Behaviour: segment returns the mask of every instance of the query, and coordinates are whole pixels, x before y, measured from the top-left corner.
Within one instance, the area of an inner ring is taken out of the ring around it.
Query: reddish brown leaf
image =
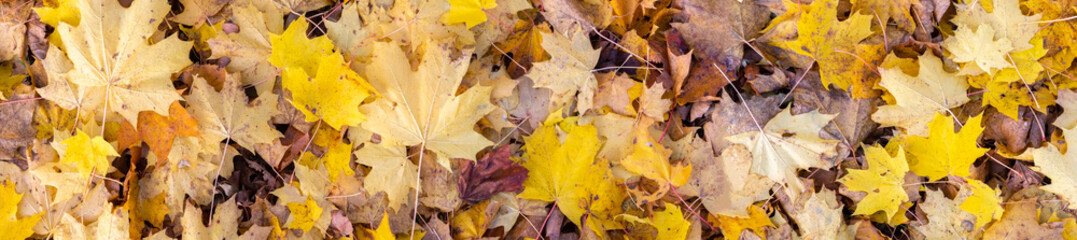
[[[522,184],[528,175],[528,170],[513,161],[509,158],[511,150],[508,144],[495,149],[484,156],[476,162],[469,161],[462,165],[458,181],[458,186],[461,198],[470,203],[477,203],[489,198],[492,195],[499,192],[513,192],[522,190]]]

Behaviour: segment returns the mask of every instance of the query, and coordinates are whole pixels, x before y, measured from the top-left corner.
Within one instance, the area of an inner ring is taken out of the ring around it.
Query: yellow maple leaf
[[[860,62],[865,61],[873,66],[885,56],[884,48],[879,44],[861,44],[860,42],[873,34],[870,28],[872,17],[858,13],[853,13],[844,21],[838,21],[837,14],[838,0],[817,0],[806,6],[786,6],[791,9],[798,9],[802,12],[796,22],[798,38],[794,41],[776,43],[778,46],[814,58],[819,66],[822,84],[828,88],[830,84],[835,84],[838,88],[848,91],[855,98],[869,98],[877,95],[872,88],[879,79],[873,75],[869,65]]]
[[[417,175],[420,168],[408,158],[406,147],[383,139],[381,144],[365,143],[363,147],[353,153],[357,156],[357,163],[370,167],[370,171],[366,173],[363,182],[363,187],[372,193],[384,192],[389,202],[389,209],[397,209],[409,199],[409,189],[419,189]]]
[[[1001,113],[1012,119],[1021,119],[1019,109],[1022,105],[1038,111],[1046,113],[1048,106],[1055,104],[1055,95],[1047,88],[1038,88],[1030,92],[1028,87],[1022,82],[1008,83],[1000,81],[993,81],[985,85],[983,99],[984,106],[989,105],[995,108]]]
[[[895,99],[895,103],[879,107],[871,116],[873,120],[885,126],[896,126],[904,128],[910,135],[921,136],[928,136],[927,123],[931,121],[938,112],[943,112],[961,105],[969,101],[966,93],[968,86],[966,79],[946,71],[943,66],[942,60],[929,52],[925,52],[919,59],[919,68],[918,73],[915,77],[907,74],[898,67],[879,69],[882,79],[879,84],[889,92]]]
[[[497,6],[497,2],[494,0],[448,0],[451,6],[447,13],[442,16],[441,21],[447,24],[453,24],[464,23],[469,28],[486,21],[487,19],[486,10],[491,9]]]
[[[275,66],[286,70],[290,68],[296,68],[314,76],[319,70],[319,66],[322,61],[324,56],[332,54],[334,47],[332,41],[325,36],[316,37],[312,39],[307,37],[307,32],[308,26],[306,19],[297,19],[286,28],[283,33],[279,35],[270,33],[270,41],[272,48],[268,61]]]
[[[906,146],[908,152],[915,157],[909,163],[911,171],[918,175],[928,177],[930,181],[938,180],[950,175],[961,177],[969,177],[971,164],[989,150],[977,147],[977,140],[982,132],[981,121],[981,115],[970,118],[960,130],[961,131],[955,134],[953,118],[942,114],[937,114],[935,118],[929,125],[930,133],[928,137],[911,136],[907,139]]]
[[[451,224],[456,231],[454,231],[453,237],[457,239],[474,239],[481,238],[485,232],[492,219],[487,219],[488,206],[491,206],[489,201],[484,201],[472,206],[467,210],[457,213],[451,220]],[[501,206],[498,204],[493,207]]]
[[[473,125],[495,108],[488,100],[493,87],[483,86],[473,86],[457,95],[469,62],[469,57],[453,59],[449,47],[431,42],[426,43],[417,51],[424,53],[417,70],[413,71],[409,59],[401,48],[394,43],[375,42],[373,46],[373,56],[365,71],[372,87],[382,94],[380,98],[369,104],[364,105],[359,109],[366,115],[379,117],[369,119],[362,123],[363,128],[368,129],[397,144],[408,146],[420,146],[435,153],[439,164],[447,169],[451,169],[449,158],[475,159],[477,153],[493,143],[474,130]]]
[[[686,239],[689,232],[691,223],[685,219],[681,210],[677,205],[666,203],[664,210],[655,212],[652,218],[652,225],[658,230],[657,239],[664,240],[669,240]]]
[[[968,75],[975,75],[986,72],[993,73],[1000,69],[1011,66],[1006,56],[1013,48],[1012,44],[1009,39],[995,39],[994,35],[996,30],[989,25],[984,25],[975,30],[966,25],[958,24],[958,28],[953,37],[948,38],[941,43],[942,47],[951,52],[953,62],[964,63],[974,63],[965,65],[961,70],[961,74]]]
[[[1052,69],[1059,70],[1068,68],[1077,56],[1077,50],[1071,47],[1077,46],[1077,39],[1073,38],[1077,33],[1077,21],[1070,20],[1066,21],[1051,21],[1051,20],[1067,18],[1077,13],[1077,8],[1073,7],[1074,2],[1067,0],[1030,0],[1024,2],[1024,6],[1032,12],[1039,13],[1045,21],[1040,22],[1041,29],[1036,32],[1036,36],[1043,39],[1044,47],[1048,53],[1046,57],[1039,61],[1046,67]],[[1034,39],[1032,43],[1037,43]]]
[[[1046,146],[1032,150],[1034,162],[1037,167],[1033,168],[1051,179],[1051,183],[1040,188],[1056,194],[1069,202],[1071,206],[1077,206],[1077,175],[1074,168],[1077,167],[1077,151],[1073,150],[1069,150],[1063,153],[1054,144],[1046,144]],[[1071,128],[1067,129],[1063,127],[1062,131],[1066,139],[1077,139],[1077,129]]]
[[[1031,16],[1026,16],[1021,9],[1020,0],[994,0],[990,3],[992,10],[988,11],[986,6],[980,6],[988,4],[975,4],[978,3],[985,3],[989,1],[972,1],[968,4],[963,4],[958,6],[955,16],[951,21],[960,27],[970,27],[974,29],[978,28],[989,27],[993,30],[993,39],[1007,39],[1011,45],[1013,50],[1021,51],[1032,47],[1030,41],[1039,29],[1037,22],[1040,18],[1040,14],[1036,14]]]
[[[317,72],[313,75],[301,70],[286,67],[283,72],[282,87],[290,91],[292,99],[291,103],[306,116],[306,121],[311,122],[321,119],[327,124],[335,129],[340,129],[345,125],[356,125],[366,120],[366,115],[360,112],[358,107],[368,97],[372,95],[374,91],[365,80],[349,68],[340,54],[332,54],[322,57],[322,62],[318,65]]]
[[[291,92],[291,103],[306,116],[306,121],[311,122],[321,119],[334,128],[339,129],[345,125],[356,125],[365,120],[366,116],[359,111],[358,106],[375,91],[365,80],[349,68],[342,55],[333,51],[333,43],[325,36],[310,39],[306,37],[307,24],[303,21],[295,21],[280,35],[272,35],[271,40],[273,49],[269,59],[272,64],[282,69],[282,87]]]
[[[322,156],[326,169],[328,170],[329,178],[332,182],[337,182],[337,177],[342,174],[350,176],[356,173],[351,169],[349,164],[352,156],[352,144],[336,143],[328,149],[328,151]]]
[[[218,153],[222,150],[217,144],[228,139],[247,149],[255,149],[255,145],[271,143],[282,136],[280,132],[275,130],[270,123],[271,118],[277,111],[278,96],[269,92],[263,93],[256,99],[249,101],[239,80],[230,73],[225,80],[219,92],[214,90],[203,77],[195,77],[191,87],[191,93],[185,97],[189,106],[187,110],[192,117],[197,120],[198,130],[202,139],[207,143],[206,150],[211,153]]]
[[[173,73],[190,64],[188,56],[192,43],[179,40],[175,34],[152,45],[148,42],[169,10],[169,3],[161,1],[135,1],[127,8],[114,1],[79,0],[77,4],[81,14],[79,27],[63,24],[56,27],[56,34],[68,44],[64,52],[52,46],[48,54],[49,58],[63,63],[46,63],[46,71],[50,77],[49,85],[37,90],[43,97],[68,109],[81,108],[81,112],[90,112],[107,116],[108,112],[115,112],[131,123],[137,125],[137,114],[142,111],[150,111],[167,116],[170,103],[181,99],[171,82]]]
[[[60,141],[65,147],[64,155],[61,159],[61,163],[71,165],[76,167],[82,178],[89,177],[91,173],[96,171],[98,175],[104,175],[109,172],[111,165],[110,157],[120,156],[108,142],[99,136],[91,138],[79,129],[76,134],[70,138]]]
[[[43,1],[46,7],[34,8],[32,9],[39,15],[41,22],[55,27],[59,26],[60,22],[63,22],[73,26],[78,26],[80,22],[80,14],[79,9],[76,5],[76,0],[57,0],[53,1]]]
[[[991,75],[983,74],[968,78],[971,85],[985,89],[983,96],[983,106],[989,105],[994,107],[1001,113],[1013,119],[1019,119],[1018,110],[1020,106],[1027,106],[1040,112],[1047,113],[1047,106],[1053,105],[1055,96],[1046,88],[1039,88],[1030,93],[1030,88],[1025,87],[1025,84],[1032,84],[1038,79],[1044,68],[1038,61],[1048,52],[1043,47],[1043,40],[1037,36],[1033,41],[1032,47],[1022,51],[1010,53],[1008,61],[1011,65]]]
[[[994,219],[999,219],[1002,215],[1004,210],[1001,205],[1002,201],[998,192],[979,180],[971,179],[965,179],[968,183],[967,187],[971,194],[964,200],[960,206],[961,209],[973,214],[976,218],[975,228],[979,229]]]
[[[14,183],[9,183],[5,181],[0,185],[0,232],[4,232],[4,239],[26,239],[33,235],[34,231],[33,228],[39,221],[41,217],[45,212],[43,211],[33,215],[21,218],[17,217],[18,210],[18,206],[24,195],[16,192]]]
[[[208,227],[202,224],[202,213],[201,209],[190,203],[186,204],[183,215],[180,219],[183,227],[183,235],[185,239],[239,239],[237,232],[242,216],[235,201],[235,197],[232,198],[216,206],[214,213]]]
[[[26,77],[27,75],[15,74],[11,65],[7,64],[0,64],[0,100],[8,100],[7,96],[13,95],[14,91],[14,87],[20,85]]]
[[[899,212],[900,204],[910,199],[903,188],[905,175],[909,170],[904,150],[898,146],[896,155],[892,156],[881,146],[865,146],[864,151],[868,166],[866,170],[850,169],[848,174],[838,180],[853,191],[867,192],[867,196],[857,203],[856,214],[870,215],[878,211],[885,212],[887,220]]]
[[[304,203],[295,202],[287,203],[287,207],[291,213],[287,227],[295,229],[300,229],[304,232],[309,231],[315,224],[322,214],[323,210],[309,195]]]
[[[748,217],[736,217],[732,216],[718,215],[716,220],[718,223],[723,235],[728,239],[740,239],[740,236],[743,230],[747,229],[759,236],[765,236],[765,227],[769,226],[773,227],[774,226],[764,209],[757,205],[752,205],[747,208]]]
[[[623,214],[617,216],[627,222],[631,222],[650,225],[654,227],[657,233],[652,235],[653,239],[672,240],[685,239],[690,229],[691,223],[685,219],[680,209],[677,205],[669,203],[664,203],[663,210],[654,212],[650,218],[641,218],[635,215]]]
[[[378,226],[375,230],[364,229],[365,232],[370,235],[372,240],[392,240],[396,239],[394,234],[392,232],[390,227],[388,215],[384,212],[382,217]]]
[[[684,185],[688,180],[691,174],[691,164],[681,164],[673,166],[669,161],[672,150],[656,141],[649,133],[650,123],[642,123],[637,125],[633,133],[635,136],[632,147],[632,153],[619,162],[624,168],[634,173],[639,174],[645,178],[653,180],[659,185],[658,190],[649,196],[643,196],[636,199],[637,204],[654,201],[664,196],[673,187]],[[649,122],[652,120],[640,120]]]
[[[534,86],[552,90],[550,98],[550,109],[564,108],[575,101],[577,112],[583,113],[593,107],[594,97],[597,86],[597,81],[592,71],[598,62],[601,49],[593,49],[587,34],[577,29],[567,36],[556,33],[540,32],[542,39],[541,45],[550,56],[548,60],[536,63],[532,69],[525,75],[534,81]]]
[[[601,144],[597,135],[597,129],[591,125],[577,125],[575,117],[562,120],[560,110],[550,115],[541,127],[525,139],[523,166],[529,170],[528,178],[523,182],[524,191],[517,196],[521,198],[554,202],[567,218],[578,226],[585,226],[599,236],[604,236],[605,230],[620,228],[620,224],[609,219],[619,210],[624,194],[622,189],[616,185],[606,164],[600,159],[595,158]],[[559,136],[558,131],[566,132],[564,136]],[[585,214],[589,214],[584,223]]]
[[[267,60],[272,53],[271,39],[274,34],[280,34],[284,30],[283,10],[269,2],[260,5],[255,1],[245,3],[238,1],[229,6],[232,12],[231,23],[235,24],[240,32],[225,32],[221,29],[217,29],[216,37],[206,40],[207,45],[212,51],[212,58],[216,59],[227,57],[230,61],[226,68],[229,72],[242,74],[243,84],[255,84],[269,81],[278,75],[277,68]],[[259,84],[255,87],[263,94],[275,84]]]

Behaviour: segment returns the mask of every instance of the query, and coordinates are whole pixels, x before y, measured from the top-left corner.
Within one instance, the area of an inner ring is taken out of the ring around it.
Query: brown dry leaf
[[[0,2],[0,28],[0,62],[7,61],[18,58],[22,58],[25,55],[27,46],[26,44],[28,29],[26,24],[32,13],[30,5],[34,5],[32,1],[20,0],[18,1],[4,1]]]
[[[803,79],[798,88],[791,93],[794,100],[793,113],[798,114],[816,110],[826,114],[837,114],[834,120],[824,128],[825,133],[823,136],[828,139],[841,140],[844,147],[840,156],[848,155],[844,151],[855,151],[857,143],[863,142],[879,125],[871,119],[871,114],[876,111],[876,105],[880,102],[877,98],[861,99],[852,98],[848,92],[835,89],[824,89],[816,74],[810,74]]]
[[[420,171],[422,178],[420,182],[422,190],[419,199],[423,206],[434,208],[444,212],[449,212],[454,210],[462,205],[458,183],[460,171],[452,171],[452,169],[459,169],[458,164],[454,164],[449,169],[442,166],[435,161],[422,161],[422,165]]]
[[[638,94],[640,84],[627,76],[622,74],[605,74],[598,76],[598,86],[595,93],[594,104],[594,108],[600,108],[609,107],[609,110],[620,115],[634,115],[635,111],[632,105],[633,95],[633,91]]]
[[[996,145],[1001,148],[1010,153],[1021,153],[1028,146],[1029,134],[1034,120],[1030,118],[1023,118],[1015,120],[1001,113],[994,108],[988,108],[985,112],[983,125],[988,127],[984,128],[983,139],[996,141]],[[1028,108],[1022,108],[1018,111],[1023,114],[1027,112]]]
[[[760,31],[765,27],[769,19],[769,15],[766,8],[755,1],[729,0],[677,0],[684,9],[682,13],[686,19],[683,23],[672,23],[673,27],[678,30],[687,43],[694,48],[693,53],[703,64],[718,63],[723,65],[738,64],[743,57],[745,42],[754,39],[760,35]],[[713,81],[723,82],[723,79],[707,79]]]
[[[769,192],[774,182],[762,176],[742,170],[750,168],[751,163],[748,156],[750,153],[747,148],[737,145],[724,149],[716,159],[712,144],[701,139],[697,139],[688,146],[686,160],[691,164],[693,173],[689,179],[688,184],[677,189],[683,194],[694,192],[700,198],[703,205],[709,212],[728,216],[747,217],[749,213],[745,210],[753,203],[770,197]]]
[[[991,225],[986,230],[983,235],[984,239],[1057,239],[1061,236],[1064,230],[1061,223],[1048,223],[1042,224],[1038,222],[1038,215],[1037,202],[1031,199],[1005,203],[1006,208],[1001,220]]]
[[[231,3],[233,0],[181,0],[180,2],[184,7],[184,11],[174,17],[173,21],[186,25],[195,26],[195,27],[200,26],[205,23],[213,24],[213,22],[206,22],[210,17],[215,15],[227,4]]]
[[[513,98],[515,107],[507,107],[502,105],[504,109],[508,110],[509,114],[519,120],[521,128],[527,131],[537,128],[550,112],[549,104],[552,93],[549,89],[535,87],[533,81],[528,78],[522,78],[514,90]]]
[[[836,199],[834,191],[825,188],[820,192],[802,196],[803,197],[808,197],[807,200],[799,200],[805,204],[800,208],[793,211],[792,217],[799,225],[801,229],[801,238],[818,240],[831,239],[836,239],[849,240],[854,239],[854,235],[855,231],[849,231],[843,220],[843,215],[841,211],[843,207]]]
[[[780,110],[781,95],[768,97],[754,97],[742,102],[735,102],[729,95],[733,93],[725,93],[716,109],[710,115],[711,122],[703,125],[704,134],[709,142],[712,144],[715,151],[721,151],[732,145],[726,138],[727,137],[750,131],[758,131],[760,126],[756,126],[753,119],[763,124],[776,115]]]
[[[871,16],[875,16],[876,25],[889,23],[891,19],[901,31],[911,32],[917,27],[910,12],[911,7],[920,5],[919,0],[857,0],[853,2],[853,9],[863,14]]]
[[[603,29],[611,23],[613,18],[613,9],[609,2],[604,1],[586,0],[551,0],[542,2],[543,14],[552,27],[558,32],[562,34],[570,33],[581,28],[589,31],[593,29]]]
[[[0,107],[0,122],[5,123],[0,129],[0,158],[7,159],[12,159],[24,154],[18,150],[28,148],[39,135],[38,133],[39,129],[32,126],[35,119],[35,110],[38,109],[38,101],[29,101],[23,100],[33,97],[32,89],[26,88],[21,91],[17,90],[8,100],[0,103],[4,105]],[[8,102],[21,100],[20,102]]]
[[[509,76],[515,79],[525,75],[532,67],[534,63],[548,60],[550,57],[543,48],[543,34],[552,32],[547,24],[532,25],[533,21],[526,19],[521,19],[514,24],[513,31],[516,34],[510,35],[506,40],[494,45],[496,49],[489,54],[502,54],[503,63]],[[525,12],[519,14],[530,14]]]

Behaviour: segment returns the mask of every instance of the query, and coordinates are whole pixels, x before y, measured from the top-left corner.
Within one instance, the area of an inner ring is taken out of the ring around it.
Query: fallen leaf
[[[768,226],[773,227],[774,225],[768,217],[768,214],[760,206],[752,205],[747,208],[748,215],[750,216],[744,218],[738,217],[733,217],[722,215],[717,215],[716,219],[724,236],[728,239],[741,239],[742,231],[748,230],[758,236],[765,236],[766,228]]]
[[[753,203],[770,197],[769,191],[774,184],[769,178],[741,170],[751,168],[750,151],[743,146],[735,145],[724,149],[716,159],[711,144],[700,139],[696,139],[688,146],[686,160],[692,165],[692,174],[687,185],[676,189],[683,194],[687,193],[687,188],[694,188],[707,211],[717,214],[739,217],[748,217],[746,210]]]
[[[468,89],[460,95],[456,94],[465,72],[467,57],[456,59],[451,58],[447,49],[429,44],[425,45],[425,53],[417,71],[412,71],[405,54],[398,46],[385,43],[375,43],[372,64],[366,67],[371,86],[383,95],[371,104],[364,104],[361,108],[361,112],[366,115],[380,117],[369,119],[363,123],[363,127],[399,144],[409,146],[421,146],[436,153],[438,163],[449,170],[449,158],[475,159],[477,152],[494,143],[472,130],[475,123],[495,107],[488,102],[492,87],[476,86]]]
[[[37,91],[45,98],[58,103],[68,109],[80,108],[83,112],[107,115],[114,112],[133,124],[138,125],[138,112],[147,111],[168,115],[169,104],[181,99],[171,82],[171,74],[190,64],[187,55],[192,43],[179,40],[175,35],[151,45],[148,40],[155,30],[157,25],[168,12],[169,6],[165,1],[134,1],[128,9],[113,1],[105,1],[99,4],[88,0],[79,0],[78,7],[81,12],[81,22],[78,27],[62,24],[56,27],[56,33],[68,44],[64,50],[50,48],[48,55],[59,60],[67,58],[73,67],[65,72],[54,68],[45,68],[50,76],[49,85]],[[112,53],[111,57],[106,57],[102,52]]]
[[[184,0],[179,2],[184,5],[184,11],[181,13],[175,16],[173,20],[184,25],[197,26],[207,22],[207,19],[217,14],[224,6],[233,0]]]
[[[872,116],[873,120],[885,126],[898,126],[906,129],[911,136],[928,136],[928,124],[939,111],[947,111],[970,101],[965,92],[968,86],[965,80],[956,75],[945,70],[940,59],[930,53],[926,53],[919,58],[919,73],[914,77],[907,74],[897,68],[879,69],[883,79],[878,83],[894,96],[896,103],[880,107]]]
[[[18,212],[19,204],[22,199],[24,194],[16,192],[15,187],[15,183],[11,183],[4,181],[0,187],[0,203],[0,230],[11,235],[7,235],[12,239],[25,239],[30,237],[34,234],[33,227],[38,224],[42,216],[45,212],[29,215],[25,215],[19,219]]]
[[[963,210],[973,214],[976,218],[975,228],[978,229],[986,225],[994,219],[998,219],[1003,216],[1002,200],[997,191],[978,180],[966,179],[968,183],[967,188],[971,193],[962,203],[959,207]]]
[[[309,231],[314,225],[316,220],[321,214],[323,210],[318,204],[308,197],[305,203],[286,203],[290,212],[289,219],[287,226],[290,228],[300,229],[304,232]]]
[[[118,144],[123,150],[139,142],[144,142],[149,146],[151,151],[159,158],[164,158],[168,156],[170,152],[175,138],[180,137],[199,137],[199,130],[197,121],[189,115],[186,109],[178,101],[171,104],[168,115],[163,116],[156,113],[147,111],[139,113],[138,125],[137,129],[128,122],[123,123],[119,133],[120,137]]]
[[[592,108],[595,88],[597,88],[596,79],[591,70],[597,64],[600,50],[591,48],[591,44],[584,31],[575,31],[567,36],[550,33],[542,33],[542,46],[550,55],[550,59],[542,62],[535,63],[533,68],[525,76],[534,81],[535,87],[547,88],[552,90],[551,101],[551,109],[556,109],[568,106],[568,102],[576,102],[576,112],[584,113]]]
[[[836,199],[834,191],[825,188],[821,191],[813,194],[804,202],[804,206],[793,214],[792,218],[800,225],[803,232],[801,237],[805,239],[853,239],[854,232],[850,232],[845,226],[841,212],[842,206]]]
[[[76,167],[81,178],[86,179],[93,173],[100,175],[104,175],[112,170],[111,164],[111,157],[115,157],[119,155],[108,142],[99,136],[91,138],[85,133],[79,130],[75,135],[62,141],[58,144],[54,144],[54,149],[58,146],[62,146],[64,150],[56,150],[63,153],[60,161],[61,163]]]
[[[821,114],[816,111],[793,116],[788,108],[778,113],[763,129],[727,137],[730,142],[746,146],[752,153],[752,164],[750,172],[768,177],[776,182],[788,185],[787,192],[794,196],[805,189],[796,174],[796,169],[817,168],[829,168],[831,164],[827,159],[834,157],[837,140],[827,140],[819,137],[819,131],[836,115]]]
[[[848,19],[839,22],[837,18],[838,0],[817,0],[808,5],[787,6],[793,11],[803,11],[796,21],[798,37],[795,41],[781,42],[777,46],[795,51],[800,54],[813,57],[818,65],[823,85],[828,87],[832,83],[840,89],[848,91],[855,98],[868,98],[878,95],[871,89],[878,79],[871,75],[874,62],[881,61],[885,54],[881,46],[877,44],[866,44],[861,42],[872,34],[870,27],[872,18],[867,15],[856,13],[851,14]]]
[[[368,97],[374,94],[374,89],[345,63],[342,55],[332,52],[333,43],[325,36],[312,39],[306,37],[306,22],[296,21],[281,35],[274,35],[270,38],[274,49],[268,60],[275,66],[282,68],[282,88],[289,90],[291,94],[291,103],[306,116],[306,121],[311,122],[321,119],[337,130],[346,125],[354,126],[366,120],[366,116],[359,111],[359,106]]]
[[[749,41],[758,37],[762,28],[766,26],[769,15],[765,7],[753,1],[746,2],[730,0],[704,1],[693,0],[678,1],[683,7],[683,15],[688,19],[681,23],[672,23],[673,27],[678,30],[687,43],[695,47],[693,51],[694,55],[705,62],[731,63],[740,61],[743,57],[745,41]],[[709,79],[713,81],[725,82],[720,79]]]
[[[550,115],[542,126],[526,138],[522,165],[529,170],[529,176],[523,183],[524,190],[518,197],[555,203],[568,219],[579,226],[587,226],[588,230],[599,236],[603,236],[606,229],[619,229],[621,225],[611,219],[620,209],[620,203],[624,197],[623,188],[616,185],[608,168],[604,167],[602,160],[596,158],[600,144],[595,127],[590,125],[577,125],[575,118],[562,119],[558,112]],[[563,142],[561,140],[558,131],[564,131]]]
[[[494,0],[448,0],[451,6],[447,13],[443,15],[441,21],[447,24],[453,24],[464,23],[469,28],[471,28],[478,24],[485,22],[488,19],[485,10],[495,8],[498,3]]]
[[[81,16],[79,9],[78,0],[58,0],[46,2],[45,7],[38,8],[34,8],[34,11],[39,15],[42,22],[55,27],[59,27],[61,21],[73,26],[78,26],[80,22]]]
[[[949,175],[960,177],[969,177],[971,165],[989,149],[979,148],[977,141],[983,129],[980,125],[981,116],[971,117],[959,131],[955,133],[953,118],[938,113],[929,125],[930,133],[929,137],[910,136],[905,146],[907,150],[913,157],[909,162],[910,171],[918,175],[928,177],[929,181],[939,180]]]
[[[222,141],[228,139],[247,149],[256,149],[256,145],[265,145],[272,144],[275,139],[280,139],[283,135],[269,124],[271,116],[277,112],[277,95],[268,93],[250,101],[244,93],[239,80],[229,74],[219,92],[214,90],[204,78],[196,77],[191,87],[191,93],[185,97],[189,106],[188,110],[191,116],[197,120],[200,136],[213,148],[207,149],[212,153],[217,153],[221,150],[216,146]]]
[[[1037,219],[1038,215],[1037,206],[1035,201],[1027,200],[1010,203],[1006,205],[1006,209],[1002,216],[1000,221],[987,228],[984,234],[984,239],[1001,239],[1005,238],[1024,239],[1058,239],[1059,236],[1063,236],[1063,227],[1058,224],[1040,224]]]
[[[911,223],[912,227],[918,230],[910,233],[915,237],[931,239],[959,239],[968,237],[975,230],[973,226],[976,220],[975,216],[959,208],[961,199],[948,199],[941,190],[927,190],[924,202],[919,205],[920,211],[926,215],[927,223],[921,221]]]
[[[1071,208],[1077,207],[1077,196],[1073,195],[1076,191],[1077,187],[1077,178],[1070,169],[1074,166],[1073,161],[1075,159],[1074,155],[1077,155],[1077,151],[1067,150],[1064,154],[1055,145],[1047,144],[1047,146],[1031,150],[1036,167],[1032,169],[1043,174],[1051,179],[1051,184],[1041,187],[1044,190],[1057,194],[1070,203]],[[1069,139],[1077,139],[1077,131],[1072,128],[1063,128],[1062,133]]]
[[[511,153],[511,149],[509,145],[504,145],[494,149],[475,162],[464,162],[459,171],[458,185],[461,199],[471,203],[477,203],[483,201],[500,192],[516,192],[523,189],[522,184],[524,180],[528,178],[528,171],[510,158]]]
[[[853,191],[867,192],[867,196],[858,202],[854,214],[871,215],[878,211],[884,211],[887,219],[891,218],[900,211],[900,205],[910,199],[903,188],[905,183],[904,178],[909,169],[905,156],[905,151],[899,145],[896,155],[892,155],[880,146],[865,146],[864,150],[867,161],[867,168],[863,170],[857,169],[850,169],[847,175],[838,180]]]

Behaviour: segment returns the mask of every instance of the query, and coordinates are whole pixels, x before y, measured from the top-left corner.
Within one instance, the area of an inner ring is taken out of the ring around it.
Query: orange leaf
[[[127,148],[139,142],[144,142],[149,146],[151,151],[159,158],[166,158],[171,150],[175,136],[199,136],[196,120],[188,114],[187,110],[176,101],[170,105],[168,116],[162,116],[151,111],[144,111],[139,113],[138,118],[138,127],[137,129],[129,122],[125,120],[122,125],[118,133],[118,142],[120,150]]]

